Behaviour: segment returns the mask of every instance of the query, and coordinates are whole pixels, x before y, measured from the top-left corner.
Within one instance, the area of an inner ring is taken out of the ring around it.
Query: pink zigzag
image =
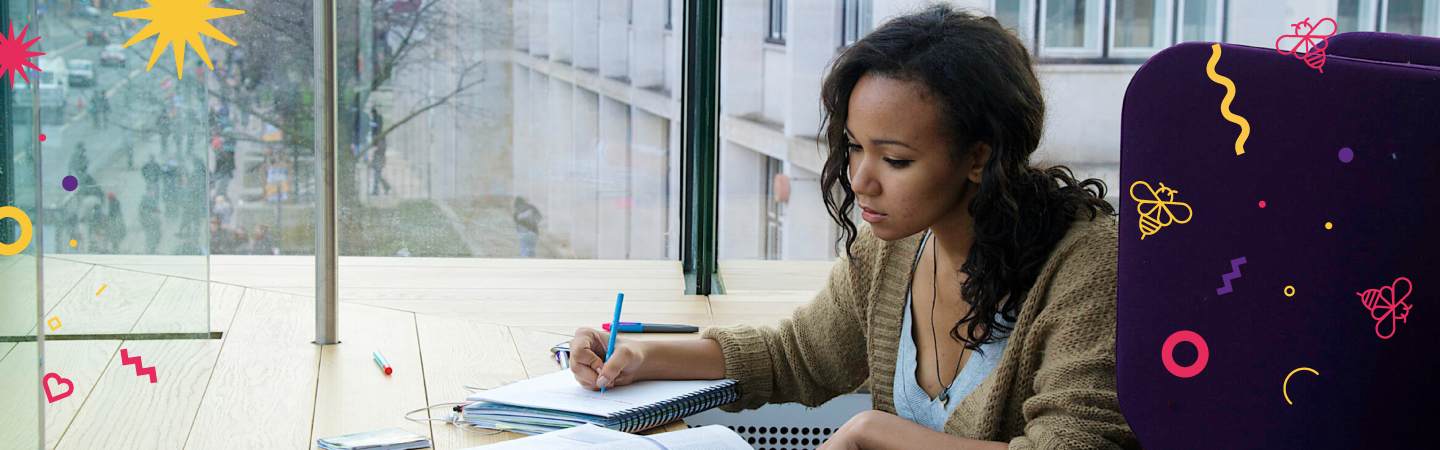
[[[1224,285],[1216,290],[1217,295],[1224,295],[1233,292],[1231,280],[1242,277],[1239,266],[1247,263],[1245,256],[1231,260],[1232,272],[1222,275],[1222,280]]]
[[[132,358],[129,356],[128,349],[121,349],[121,355],[122,365],[129,365],[134,364],[137,376],[149,375],[151,384],[158,382],[157,381],[156,371],[154,367],[144,367],[140,357],[138,356]]]

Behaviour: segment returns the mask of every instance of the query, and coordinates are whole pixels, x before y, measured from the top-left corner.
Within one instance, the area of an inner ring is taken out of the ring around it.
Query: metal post
[[[687,295],[707,295],[724,292],[714,276],[716,265],[716,205],[718,126],[719,103],[718,98],[720,0],[689,0],[686,4],[684,27],[685,62],[683,70],[682,123],[682,182],[685,186],[685,200],[682,206],[684,217],[682,245],[686,246],[683,256]]]
[[[316,299],[316,345],[338,344],[338,257],[336,186],[337,144],[336,135],[337,105],[335,27],[335,0],[313,0],[314,82],[314,128],[315,173],[318,178],[315,211]]]

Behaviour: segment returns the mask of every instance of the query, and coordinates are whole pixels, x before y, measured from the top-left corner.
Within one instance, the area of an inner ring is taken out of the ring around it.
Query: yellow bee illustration
[[[1139,228],[1142,234],[1140,239],[1156,234],[1160,229],[1175,224],[1184,224],[1191,220],[1193,211],[1189,204],[1175,201],[1175,197],[1179,192],[1160,183],[1157,190],[1147,182],[1143,181],[1135,181],[1130,187],[1130,197],[1137,202],[1137,211],[1139,215]],[[1135,194],[1138,186],[1143,186],[1147,193],[1147,197],[1143,199]],[[1175,212],[1183,208],[1183,218]]]

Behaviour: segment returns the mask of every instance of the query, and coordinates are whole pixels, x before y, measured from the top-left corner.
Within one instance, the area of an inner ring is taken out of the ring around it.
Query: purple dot
[[[62,187],[67,191],[74,191],[78,186],[78,179],[74,176],[66,176],[62,181]]]
[[[1344,163],[1350,163],[1354,157],[1354,153],[1352,149],[1348,147],[1343,147],[1345,148],[1340,149],[1338,156],[1340,161]]]

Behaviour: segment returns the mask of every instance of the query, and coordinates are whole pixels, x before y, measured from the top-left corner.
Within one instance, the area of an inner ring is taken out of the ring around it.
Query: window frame
[[[1432,36],[1440,35],[1440,0],[1420,0],[1422,3],[1420,36]],[[1389,10],[1390,0],[1362,0],[1361,7],[1362,12],[1367,8],[1363,7],[1368,3],[1374,4],[1375,30],[1382,32],[1389,32]],[[1362,18],[1356,20],[1363,23],[1363,15]]]
[[[1102,37],[1099,47],[1067,47],[1057,48],[1044,46],[1047,6],[1047,0],[1020,0],[1020,22],[1015,31],[1029,46],[1029,51],[1038,64],[1140,64],[1157,52],[1182,41],[1179,36],[1180,12],[1185,0],[1160,0],[1164,13],[1159,24],[1167,30],[1161,34],[1163,41],[1154,48],[1117,48],[1113,47],[1114,9],[1115,0],[1095,0],[1101,11],[1099,23],[1087,21],[1088,25],[1097,26],[1095,32],[1086,32],[1090,35],[1097,33]],[[1217,20],[1212,24],[1213,30],[1219,37],[1216,41],[1223,42],[1227,39],[1228,16],[1230,0],[1219,0],[1215,6]],[[992,15],[1001,0],[991,0],[989,4]],[[1380,2],[1386,0],[1361,0],[1367,2]]]
[[[1186,4],[1191,0],[1174,0],[1172,9],[1173,13],[1171,43],[1172,45],[1184,42],[1192,42],[1187,40],[1182,36],[1183,32],[1183,25],[1185,20],[1184,13]],[[1215,39],[1211,40],[1207,38],[1196,42],[1204,42],[1225,41],[1225,36],[1224,19],[1228,1],[1224,0],[1216,0],[1213,12],[1218,19],[1212,25],[1211,23],[1208,31],[1214,35]]]
[[[1032,53],[1038,44],[1036,37],[1036,25],[1038,18],[1038,2],[1034,0],[1013,0],[1018,2],[1018,23],[1014,25],[1014,30],[1022,41],[1028,44],[1031,49]],[[997,5],[1001,0],[991,0],[990,5],[990,12],[992,16],[998,9]],[[1002,27],[1010,25],[1002,23]]]
[[[1106,10],[1109,6],[1111,0],[1076,0],[1087,2],[1085,23],[1086,28],[1083,33],[1083,39],[1086,44],[1079,47],[1051,47],[1046,44],[1047,30],[1048,0],[1036,0],[1039,4],[1037,25],[1036,29],[1037,41],[1036,50],[1040,55],[1075,58],[1105,58],[1106,42],[1105,35],[1109,33],[1105,29],[1110,23],[1105,19],[1109,14]]]
[[[1107,16],[1108,24],[1104,27],[1106,31],[1106,54],[1121,58],[1145,58],[1151,56],[1168,47],[1174,43],[1174,33],[1175,19],[1178,13],[1174,8],[1176,6],[1174,1],[1160,0],[1137,0],[1141,1],[1152,1],[1156,7],[1154,21],[1157,29],[1152,31],[1152,37],[1156,44],[1148,47],[1120,47],[1116,43],[1119,26],[1117,19],[1118,3],[1123,0],[1107,0]]]
[[[767,27],[764,42],[783,46],[786,42],[787,30],[786,22],[788,18],[787,16],[788,0],[766,0],[767,11],[766,15],[767,19]]]
[[[841,48],[847,47],[853,44],[873,30],[873,0],[841,0],[839,4],[840,8],[839,19],[839,39]]]

